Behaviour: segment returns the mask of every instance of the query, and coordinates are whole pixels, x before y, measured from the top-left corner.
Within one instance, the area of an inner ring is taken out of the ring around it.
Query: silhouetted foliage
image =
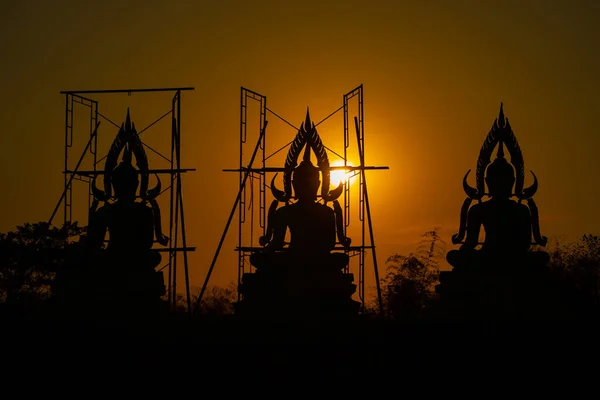
[[[380,311],[377,296],[378,295],[374,294],[371,299],[366,299],[365,303],[360,312],[363,317],[375,318],[380,317]],[[370,290],[376,290],[373,285]]]
[[[203,297],[195,313],[195,316],[215,316],[230,315],[234,313],[234,304],[237,300],[237,291],[235,283],[231,282],[228,287],[213,286],[208,288]],[[186,313],[188,310],[186,297],[178,294],[176,302],[176,312],[181,313]],[[198,295],[192,295],[191,300],[192,308],[197,303]]]
[[[237,300],[237,291],[232,283],[228,288],[216,287],[212,287],[205,295],[199,305],[199,309],[197,311],[197,315],[204,315],[208,316],[217,315],[229,315],[234,313],[234,304]]]
[[[587,306],[596,309],[600,306],[600,237],[590,234],[585,234],[575,242],[563,244],[556,240],[550,250],[551,261],[550,262],[551,271],[556,278],[569,288],[576,297]]]
[[[29,309],[49,299],[53,294],[53,284],[55,276],[65,265],[70,248],[78,244],[74,241],[85,232],[85,228],[79,227],[77,223],[68,224],[60,228],[51,225],[45,222],[27,223],[10,232],[0,235],[0,303],[5,307],[24,309]]]
[[[422,316],[426,308],[435,298],[434,288],[439,278],[439,270],[438,259],[444,255],[443,246],[444,242],[438,233],[438,227],[421,235],[423,239],[416,252],[408,255],[393,254],[386,260],[386,276],[382,279],[381,288],[385,312],[388,317],[395,319],[413,319]]]

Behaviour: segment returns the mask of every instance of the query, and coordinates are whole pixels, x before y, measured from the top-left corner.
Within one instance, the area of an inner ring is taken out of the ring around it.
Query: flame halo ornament
[[[317,165],[322,174],[321,195],[325,203],[336,200],[342,194],[344,182],[340,182],[337,188],[330,190],[330,165],[327,153],[314,124],[311,120],[308,107],[305,120],[301,125],[297,134],[288,151],[284,167],[285,168],[283,179],[284,186],[283,190],[279,190],[275,185],[276,173],[273,178],[270,185],[273,196],[280,202],[288,202],[292,196],[292,187],[291,178],[292,174],[298,165],[298,157],[305,146],[304,160],[310,160],[310,149],[314,153],[317,159]]]
[[[471,187],[467,182],[467,178],[471,170],[468,170],[463,179],[463,189],[469,198],[480,201],[485,194],[486,196],[484,178],[486,170],[491,161],[491,155],[495,147],[498,145],[497,158],[504,158],[504,151],[503,146],[506,146],[511,158],[510,162],[515,169],[516,177],[513,196],[515,196],[521,201],[533,197],[537,191],[538,187],[538,183],[536,175],[531,171],[535,182],[530,186],[524,189],[524,162],[522,153],[516,137],[503,111],[503,104],[501,102],[499,116],[495,120],[480,150],[476,171],[476,187]]]

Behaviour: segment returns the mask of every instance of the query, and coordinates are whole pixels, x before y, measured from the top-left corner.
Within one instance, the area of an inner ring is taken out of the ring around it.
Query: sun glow
[[[346,185],[350,180],[350,178],[353,173],[352,171],[341,169],[331,169],[330,172],[330,184],[332,188],[337,187],[343,181]],[[343,166],[344,164],[343,160],[338,160],[331,162],[330,167],[336,167]],[[351,166],[351,164],[347,162],[346,166]]]

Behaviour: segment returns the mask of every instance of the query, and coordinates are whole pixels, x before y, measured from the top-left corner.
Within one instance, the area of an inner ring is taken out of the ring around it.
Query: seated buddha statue
[[[266,234],[259,239],[262,249],[251,255],[250,262],[256,269],[255,273],[245,274],[243,286],[245,286],[244,298],[251,298],[258,289],[250,289],[252,278],[260,279],[260,287],[283,291],[282,295],[303,298],[309,297],[313,298],[334,297],[350,302],[356,287],[352,282],[352,274],[345,273],[344,268],[348,265],[349,257],[345,252],[334,252],[337,242],[347,249],[351,240],[344,236],[344,224],[341,206],[337,200],[343,189],[343,182],[334,190],[329,191],[329,163],[325,149],[307,111],[307,116],[289,150],[284,171],[284,191],[277,189],[273,179],[271,183],[271,190],[275,199],[269,208]],[[317,156],[318,166],[313,165],[310,159],[311,151]],[[306,145],[301,163],[296,166],[296,160]],[[317,200],[320,187],[323,204]],[[333,201],[333,209],[326,204]],[[278,209],[280,202],[287,203]],[[290,240],[286,242],[288,232]],[[292,203],[292,187],[294,194]],[[321,173],[323,182],[319,179]]]
[[[537,179],[533,173],[534,182],[529,188],[523,188],[524,176],[523,159],[520,147],[501,106],[499,116],[494,123],[481,149],[477,169],[477,188],[470,187],[466,181],[469,171],[463,179],[463,186],[468,196],[462,207],[460,230],[452,239],[454,244],[462,243],[459,249],[449,251],[446,258],[449,264],[457,271],[473,268],[498,267],[504,269],[525,266],[530,269],[543,269],[549,261],[548,252],[541,250],[532,250],[532,245],[545,246],[548,240],[540,234],[537,206],[533,198],[538,186]],[[479,244],[480,231],[483,226],[485,239],[480,249],[476,249]],[[498,146],[495,160],[490,164],[490,154]],[[510,163],[504,156],[504,146],[506,146],[511,157]],[[487,201],[481,201],[484,196],[490,197]],[[486,184],[489,193],[484,193]],[[473,200],[479,203],[471,206]]]
[[[141,143],[134,126],[131,122],[128,109],[126,121],[122,126],[110,149],[106,160],[104,174],[104,190],[97,188],[95,178],[92,185],[94,201],[90,210],[88,230],[84,242],[88,252],[89,272],[96,275],[94,279],[96,290],[109,296],[131,295],[152,298],[160,298],[165,292],[164,280],[162,272],[155,271],[161,260],[160,253],[152,249],[155,239],[162,245],[168,245],[168,238],[162,234],[159,207],[155,199],[160,192],[160,179],[154,189],[148,190],[148,162]],[[135,155],[138,170],[132,164],[132,155]],[[122,161],[116,166],[118,158],[122,152]],[[104,245],[107,232],[109,237],[105,248]],[[98,209],[101,200],[105,204]]]
[[[472,318],[509,318],[526,319],[552,316],[557,310],[557,299],[548,265],[550,256],[544,249],[548,239],[540,234],[538,210],[533,198],[538,186],[537,178],[532,171],[534,182],[530,187],[524,188],[524,163],[520,147],[501,106],[499,116],[495,121],[480,151],[476,173],[476,187],[471,187],[467,182],[469,170],[463,179],[463,187],[468,196],[462,206],[459,232],[452,237],[453,244],[461,244],[460,248],[447,252],[446,259],[453,269],[449,271],[441,271],[439,276],[440,284],[436,286],[436,292],[440,294],[439,312],[445,317]],[[478,242],[482,228],[485,234],[483,243]],[[490,164],[492,152],[497,147],[496,158]],[[510,163],[505,157],[504,146],[510,155]],[[478,202],[471,206],[472,201]]]
[[[350,239],[343,236],[343,223],[340,206],[337,200],[343,189],[343,182],[334,191],[329,191],[329,164],[325,150],[313,124],[311,129],[310,116],[307,111],[306,121],[302,125],[288,155],[284,177],[284,191],[278,190],[274,183],[275,176],[270,187],[275,198],[269,211],[267,234],[259,239],[265,250],[251,255],[251,263],[260,271],[271,270],[293,264],[303,264],[305,268],[330,268],[339,271],[347,265],[349,259],[347,254],[332,252],[336,244],[336,236],[343,246],[350,246]],[[295,168],[289,160],[295,161],[303,145],[306,145],[302,162]],[[287,202],[291,199],[290,186],[293,187],[296,201],[277,209],[278,202]],[[311,148],[317,155],[320,168],[313,165],[310,159]],[[320,185],[325,203],[319,203],[317,199]],[[287,248],[285,239],[289,229],[290,241]],[[333,201],[333,209],[326,204],[327,201]],[[324,177],[323,186],[320,180],[320,170]],[[286,184],[291,181],[291,185]]]

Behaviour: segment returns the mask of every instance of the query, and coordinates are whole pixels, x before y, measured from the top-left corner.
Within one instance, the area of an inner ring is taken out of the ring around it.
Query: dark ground
[[[537,373],[543,370],[565,370],[597,364],[600,333],[597,322],[541,321],[423,321],[404,324],[387,320],[369,318],[339,321],[249,321],[233,316],[198,319],[180,316],[158,321],[119,322],[63,321],[44,319],[9,319],[2,322],[3,363],[33,370],[39,370],[34,366],[59,364],[67,370],[92,372],[104,370],[159,371],[170,367],[207,376],[229,376],[241,370],[245,376],[284,376],[291,373],[343,377],[393,374],[443,372],[447,374],[468,374],[470,370],[487,369],[510,371],[520,368]]]

